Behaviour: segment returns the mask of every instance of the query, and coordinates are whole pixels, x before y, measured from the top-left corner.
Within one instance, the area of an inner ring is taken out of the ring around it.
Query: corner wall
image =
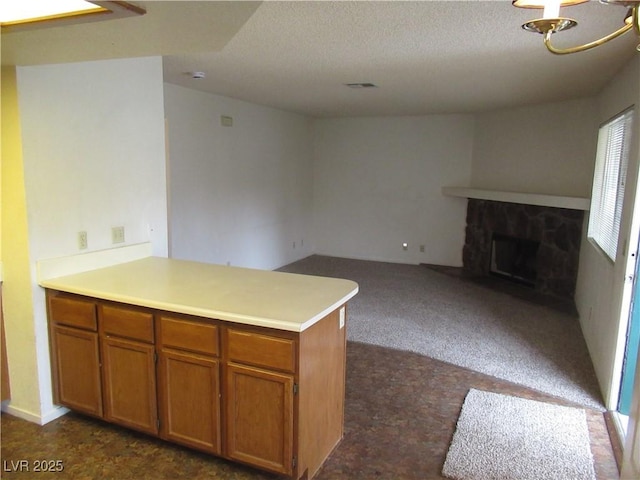
[[[314,200],[316,253],[344,257],[414,264],[423,263],[462,266],[466,203],[464,199],[442,196],[441,187],[451,185],[468,185],[470,179],[474,124],[473,115],[432,115],[411,117],[381,117],[324,119],[315,121]],[[406,251],[401,247],[404,242],[409,243]],[[420,252],[420,245],[425,245],[425,252]]]
[[[471,186],[475,188],[565,196],[590,197],[597,135],[596,102],[594,98],[583,99],[482,113],[476,115],[476,128],[473,149],[473,164]]]
[[[20,264],[19,279],[7,273],[4,284],[5,318],[13,399],[6,409],[12,413],[38,423],[45,423],[59,415],[59,410],[52,403],[48,337],[44,292],[37,284],[36,262],[40,260],[108,249],[145,242],[152,242],[154,255],[167,256],[165,155],[162,68],[160,57],[24,67],[17,67],[17,83],[21,136],[22,170],[14,158],[15,175],[6,178],[3,174],[3,182],[15,181],[10,190],[18,194],[24,192],[26,209],[22,212],[20,203],[6,203],[3,188],[3,207],[10,211],[2,216],[6,226],[11,216],[16,215],[25,223],[25,232],[15,239],[17,249],[26,259]],[[111,239],[112,226],[125,226],[125,243],[113,245]],[[87,231],[89,249],[79,250],[78,231]],[[3,228],[5,262],[11,262],[7,231]],[[10,305],[21,305],[20,310],[12,310]]]
[[[28,415],[38,416],[40,412],[40,398],[38,386],[38,366],[34,343],[36,335],[33,320],[33,300],[31,290],[32,279],[31,275],[28,236],[26,196],[23,169],[22,143],[15,67],[2,67],[1,96],[2,124],[1,201],[1,233],[0,240],[2,247],[2,291],[8,362],[11,385],[12,404],[17,406]]]
[[[165,101],[169,149],[170,207],[169,212],[171,257],[217,264],[266,269],[274,269],[313,253],[312,220],[312,195],[313,185],[311,120],[304,116],[165,83]],[[222,126],[221,116],[232,117],[232,126]]]

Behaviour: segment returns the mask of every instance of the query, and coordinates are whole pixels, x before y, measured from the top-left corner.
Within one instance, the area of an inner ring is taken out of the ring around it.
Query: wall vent
[[[376,85],[372,83],[365,82],[361,83],[349,83],[345,84],[347,87],[356,89],[369,88],[377,88],[377,85]]]

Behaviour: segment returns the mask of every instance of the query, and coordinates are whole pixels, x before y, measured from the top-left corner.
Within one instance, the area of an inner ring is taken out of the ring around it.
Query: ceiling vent
[[[344,84],[350,88],[358,89],[367,88],[377,88],[377,85],[376,85],[372,83],[365,82],[363,83],[350,83]]]

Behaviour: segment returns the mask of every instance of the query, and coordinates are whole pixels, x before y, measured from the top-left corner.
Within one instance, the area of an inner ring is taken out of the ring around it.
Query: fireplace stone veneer
[[[536,263],[537,277],[533,288],[538,292],[560,298],[573,300],[577,277],[584,212],[579,210],[473,199],[468,199],[466,235],[463,251],[463,269],[466,274],[472,276],[486,276],[490,274],[490,268],[493,234],[504,235],[532,241],[540,242]]]

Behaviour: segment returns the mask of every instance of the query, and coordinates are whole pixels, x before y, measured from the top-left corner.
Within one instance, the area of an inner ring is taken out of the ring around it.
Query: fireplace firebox
[[[537,255],[540,244],[540,242],[504,235],[494,233],[492,238],[491,261],[490,272],[494,275],[506,278],[519,283],[533,287],[535,287],[537,276]]]

